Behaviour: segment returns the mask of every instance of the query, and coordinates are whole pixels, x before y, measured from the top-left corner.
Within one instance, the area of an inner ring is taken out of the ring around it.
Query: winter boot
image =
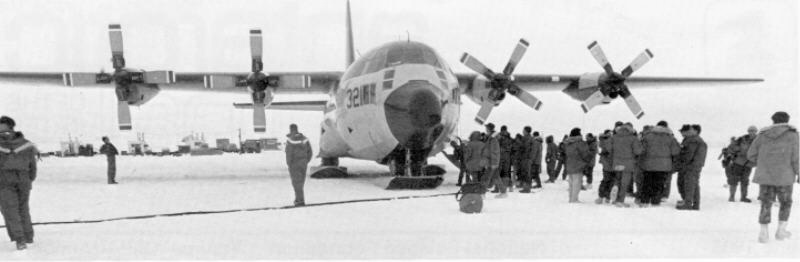
[[[24,250],[28,247],[27,246],[25,242],[20,240],[21,241],[16,241],[16,249],[19,250]]]
[[[614,202],[614,206],[622,208],[629,208],[630,206],[631,205],[621,202]]]
[[[677,211],[678,210],[698,210],[696,209],[695,209],[695,205],[689,201],[685,201],[681,204],[676,206]]]
[[[740,201],[742,202],[749,203],[753,202],[748,198],[747,199],[748,191],[748,187],[744,185],[741,185],[741,197]]]
[[[499,193],[501,194],[497,194],[495,197],[495,198],[500,199],[507,198],[508,194],[507,196],[507,193]]]
[[[759,234],[758,241],[760,243],[767,243],[769,240],[769,235],[768,224],[761,224],[761,230]]]
[[[788,221],[780,221],[779,224],[777,232],[776,230],[775,239],[778,240],[782,240],[787,239],[791,237],[791,233],[790,232],[786,230],[787,222]]]

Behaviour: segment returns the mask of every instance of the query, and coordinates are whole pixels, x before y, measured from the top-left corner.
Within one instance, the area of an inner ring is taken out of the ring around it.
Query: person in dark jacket
[[[304,188],[303,190],[306,174],[307,166],[313,155],[312,149],[308,140],[303,134],[299,132],[296,124],[291,124],[289,134],[287,134],[287,141],[285,149],[286,162],[289,168],[290,176],[295,195],[294,205],[299,206],[305,205],[304,194]]]
[[[619,179],[617,185],[618,191],[614,204],[619,207],[628,207],[629,205],[625,203],[627,189],[631,187],[635,173],[638,169],[637,164],[637,156],[641,154],[643,150],[640,141],[635,134],[635,131],[632,126],[628,124],[624,124],[615,129],[616,133],[612,136],[609,151],[612,157],[613,169]]]
[[[523,130],[523,135],[521,141],[521,156],[520,163],[521,169],[520,174],[523,180],[523,189],[518,192],[522,193],[530,193],[531,191],[532,180],[531,179],[531,170],[533,159],[533,138],[531,135],[532,130],[530,126],[525,126]]]
[[[752,162],[756,168],[753,182],[759,184],[759,199],[761,203],[759,218],[761,229],[759,236],[759,242],[764,243],[769,239],[768,226],[771,221],[771,210],[776,196],[780,203],[779,216],[779,224],[775,236],[776,240],[783,240],[790,237],[791,233],[786,228],[790,214],[792,201],[792,192],[794,182],[800,183],[800,157],[798,152],[800,147],[797,129],[788,124],[789,116],[786,112],[776,112],[772,117],[773,125],[762,129],[749,147],[747,155],[748,161]]]
[[[501,126],[500,132],[496,135],[497,142],[499,146],[500,151],[499,158],[499,165],[498,178],[495,183],[501,183],[503,188],[507,188],[510,186],[511,170],[511,153],[513,145],[513,140],[510,134],[507,130],[507,126]],[[500,187],[496,186],[494,193],[499,193]]]
[[[99,150],[100,153],[106,155],[107,161],[107,184],[117,184],[119,183],[115,180],[116,174],[116,155],[119,155],[118,151],[115,147],[110,141],[109,138],[104,136],[102,138],[103,144]]]
[[[459,174],[456,186],[461,186],[464,179],[466,177],[466,182],[471,182],[470,177],[464,175],[466,174],[466,170],[464,156],[464,143],[459,137],[455,137],[455,139],[449,142],[452,148],[453,148],[453,152],[452,157],[458,161],[459,169]]]
[[[557,177],[560,173],[562,177],[562,180],[566,180],[567,178],[566,172],[564,168],[565,163],[564,162],[565,153],[564,148],[564,142],[568,137],[568,135],[564,135],[564,136],[558,145],[557,161],[556,172]]]
[[[487,171],[482,180],[482,182],[487,189],[493,184],[496,185],[501,185],[499,188],[499,193],[495,198],[502,198],[507,197],[506,191],[506,187],[499,175],[500,149],[499,142],[495,130],[495,126],[493,123],[489,123],[485,125],[486,131],[484,138],[484,144],[485,142],[489,155]]]
[[[612,150],[611,146],[612,130],[605,130],[603,134],[599,136],[600,159],[599,161],[602,166],[603,176],[598,189],[598,199],[594,202],[597,204],[610,203],[610,199],[616,199],[617,190],[613,190],[618,182],[618,178],[616,173],[613,168],[611,150]]]
[[[640,165],[643,171],[643,187],[640,198],[643,205],[660,205],[664,187],[664,181],[669,173],[673,170],[673,166],[672,159],[678,156],[680,152],[680,146],[668,126],[666,121],[660,121],[657,125],[644,134],[642,139],[643,153],[641,157]]]
[[[747,159],[747,153],[749,148],[756,136],[758,131],[757,127],[751,125],[748,129],[748,134],[738,138],[731,148],[729,146],[729,151],[733,156],[733,160],[731,164],[731,178],[728,182],[729,188],[729,201],[734,203],[737,184],[740,185],[741,192],[739,201],[748,203],[752,202],[747,196],[748,194],[749,178],[754,164]]]
[[[729,187],[732,182],[733,175],[732,174],[731,163],[732,165],[734,155],[732,153],[733,148],[736,143],[736,137],[731,137],[730,142],[728,146],[722,149],[720,155],[718,156],[718,160],[721,160],[721,163],[725,171],[726,179],[725,187]],[[731,191],[734,192],[736,191]]]
[[[578,203],[579,201],[578,196],[581,189],[583,173],[588,162],[592,157],[587,144],[583,141],[580,128],[573,128],[570,133],[570,137],[564,141],[565,159],[565,169],[568,174],[570,179],[569,184],[569,203]]]
[[[585,189],[592,189],[593,177],[593,173],[596,162],[596,157],[598,153],[598,145],[597,140],[592,133],[586,133],[586,142],[589,148],[589,151],[591,155],[591,159],[589,160],[583,173],[586,178],[586,184]]]
[[[546,149],[545,161],[546,165],[546,170],[548,178],[544,183],[554,183],[557,179],[558,176],[555,169],[557,156],[558,151],[557,146],[554,142],[553,136],[547,136],[545,140],[546,144],[547,144]]]
[[[36,157],[36,149],[33,143],[24,138],[23,133],[14,131],[15,121],[9,117],[3,115],[0,119],[0,208],[10,239],[15,242],[18,250],[26,249],[28,244],[32,244],[34,235],[29,207],[30,191],[37,174]]]
[[[470,181],[476,181],[480,182],[488,164],[489,154],[488,150],[485,149],[485,144],[482,140],[481,132],[475,131],[469,135],[469,140],[463,148],[465,165],[468,175]]]
[[[541,188],[542,184],[540,176],[542,168],[541,169],[543,142],[538,131],[533,133],[531,154],[532,160],[531,174],[532,180],[536,182],[536,185],[532,188]]]
[[[699,210],[700,206],[700,194],[699,177],[705,162],[707,151],[707,146],[703,139],[699,136],[702,128],[698,125],[684,125],[680,131],[684,138],[681,144],[681,148],[678,160],[678,175],[682,185],[683,197],[683,201],[675,207],[679,210]]]
[[[521,144],[522,134],[517,133],[513,140],[511,152],[511,158],[512,176],[515,180],[511,183],[516,183],[517,187],[521,189],[523,182],[520,173],[521,168],[520,163],[520,158],[521,154],[520,152],[521,148]]]

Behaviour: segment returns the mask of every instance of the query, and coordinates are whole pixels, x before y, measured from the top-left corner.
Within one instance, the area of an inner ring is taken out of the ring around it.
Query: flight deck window
[[[434,66],[441,69],[442,67],[438,60],[436,55],[430,50],[413,44],[408,44],[406,45],[399,45],[388,50],[386,57],[386,67],[394,66],[402,64],[426,64]]]

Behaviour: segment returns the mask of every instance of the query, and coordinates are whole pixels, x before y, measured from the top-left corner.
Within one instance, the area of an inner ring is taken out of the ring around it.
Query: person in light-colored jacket
[[[765,243],[769,240],[768,228],[771,218],[771,210],[775,197],[780,202],[779,221],[779,226],[775,236],[776,240],[783,240],[791,235],[786,228],[791,208],[793,184],[796,180],[800,184],[798,178],[800,171],[798,167],[798,133],[796,128],[788,124],[789,116],[786,112],[776,112],[772,117],[774,125],[763,128],[750,146],[746,158],[756,166],[753,182],[759,184],[759,198],[761,205],[759,220],[761,231],[759,235],[759,242]]]

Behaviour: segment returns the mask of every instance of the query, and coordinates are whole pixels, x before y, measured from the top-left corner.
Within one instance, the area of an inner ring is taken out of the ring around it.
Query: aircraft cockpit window
[[[396,66],[402,64],[426,64],[434,66],[441,69],[442,67],[438,60],[436,55],[429,49],[414,45],[399,45],[388,50],[386,57],[386,67]]]

